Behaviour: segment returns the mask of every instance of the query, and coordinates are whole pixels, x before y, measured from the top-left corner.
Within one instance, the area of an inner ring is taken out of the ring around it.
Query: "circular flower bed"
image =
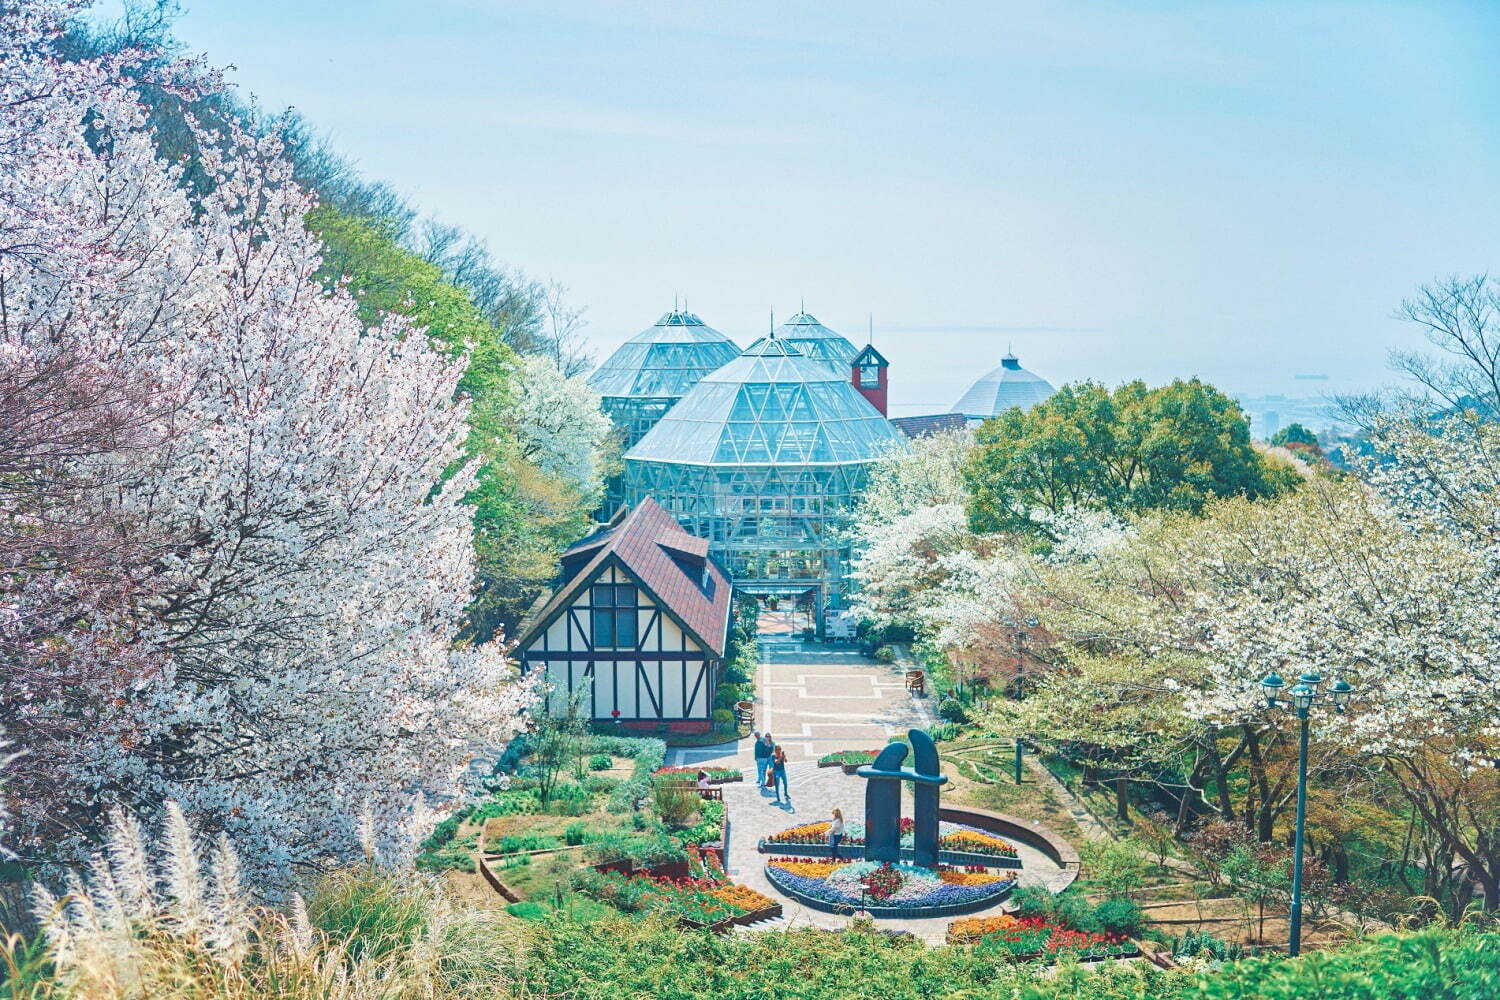
[[[1018,853],[1014,845],[995,835],[973,827],[943,821],[939,826],[939,852],[993,859],[995,864],[1017,867]],[[827,848],[829,821],[822,821],[798,826],[767,836],[762,843],[762,851],[768,851],[799,847]],[[854,821],[846,824],[842,848],[847,849],[864,846],[864,823]],[[912,849],[914,821],[904,816],[900,821],[900,844],[903,849]]]
[[[782,892],[814,908],[830,912],[847,912],[861,908],[876,916],[914,917],[950,915],[987,907],[1003,899],[1016,882],[1011,876],[978,868],[954,868],[942,865],[935,869],[903,864],[784,857],[771,859],[766,866],[767,878]]]

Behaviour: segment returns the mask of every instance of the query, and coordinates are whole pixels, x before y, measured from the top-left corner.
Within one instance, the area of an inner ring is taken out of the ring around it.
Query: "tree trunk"
[[[1245,829],[1262,842],[1270,841],[1272,834],[1272,798],[1268,784],[1266,771],[1262,760],[1258,735],[1251,729],[1246,730],[1246,749],[1249,762],[1249,775]]]
[[[1348,852],[1341,848],[1331,849],[1330,856],[1332,875],[1334,882],[1343,883],[1349,881],[1350,860]]]
[[[1115,778],[1116,795],[1116,819],[1123,821],[1129,821],[1128,802],[1128,778],[1122,775]]]
[[[1227,767],[1217,748],[1217,730],[1210,732],[1202,747],[1213,774],[1219,807],[1223,819],[1229,822],[1235,821],[1235,812],[1229,790]]]
[[[1500,879],[1482,872],[1475,872],[1476,878],[1480,886],[1482,894],[1482,905],[1485,912],[1492,913],[1500,908]]]
[[[1191,780],[1188,789],[1184,791],[1180,798],[1179,807],[1173,824],[1172,833],[1174,837],[1181,838],[1185,827],[1189,811],[1189,799],[1191,792]]]

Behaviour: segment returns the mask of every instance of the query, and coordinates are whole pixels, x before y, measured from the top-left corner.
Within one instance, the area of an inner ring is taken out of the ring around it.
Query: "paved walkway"
[[[686,765],[710,763],[743,768],[749,780],[723,786],[730,822],[728,869],[734,879],[783,901],[785,917],[758,924],[757,928],[799,926],[844,927],[850,918],[811,910],[781,896],[763,875],[764,856],[757,852],[759,838],[791,826],[828,819],[836,806],[852,821],[863,818],[864,781],[837,768],[818,768],[817,758],[838,749],[878,749],[910,728],[931,725],[930,699],[912,698],[904,689],[904,667],[875,663],[852,652],[763,639],[763,662],[760,669],[756,728],[767,728],[789,754],[788,781],[791,804],[777,805],[768,790],[756,788],[749,740],[715,747],[673,749],[669,763]],[[1048,885],[1060,869],[1039,852],[1018,844],[1022,865],[1021,884]],[[880,926],[907,930],[931,942],[942,942],[951,917],[916,920],[881,920]],[[1001,912],[998,905],[984,912]]]

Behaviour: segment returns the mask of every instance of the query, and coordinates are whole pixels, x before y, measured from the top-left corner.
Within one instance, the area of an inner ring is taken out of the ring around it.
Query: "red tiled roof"
[[[684,626],[717,655],[724,654],[732,586],[717,562],[707,557],[708,542],[688,532],[649,496],[617,521],[570,547],[563,558],[587,556],[530,618],[521,631],[520,648],[524,649],[561,609],[571,604],[578,592],[593,581],[609,558],[614,555]],[[702,586],[706,574],[710,587]]]

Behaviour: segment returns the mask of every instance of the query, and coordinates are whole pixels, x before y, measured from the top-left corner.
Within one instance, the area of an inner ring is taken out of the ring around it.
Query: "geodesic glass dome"
[[[601,394],[603,409],[623,432],[626,449],[635,443],[701,378],[737,357],[740,351],[735,343],[691,313],[673,308],[653,325],[621,345],[590,377],[587,383]]]
[[[972,420],[985,419],[1017,407],[1026,410],[1050,397],[1055,391],[1054,387],[1047,381],[1021,367],[1018,358],[1008,353],[1002,360],[1001,366],[991,371],[976,381],[949,412],[962,414]]]
[[[839,537],[867,477],[868,465],[903,438],[845,376],[834,375],[826,364],[802,355],[777,336],[759,340],[736,359],[700,381],[625,456],[625,501],[633,505],[650,495],[691,531],[707,540],[741,590],[787,594],[816,589],[823,603],[841,604],[848,549]]]
[[[800,311],[774,330],[775,339],[785,342],[801,355],[824,364],[837,375],[847,379],[850,375],[850,367],[859,350],[854,344],[833,330],[823,325],[814,317],[804,311]]]

